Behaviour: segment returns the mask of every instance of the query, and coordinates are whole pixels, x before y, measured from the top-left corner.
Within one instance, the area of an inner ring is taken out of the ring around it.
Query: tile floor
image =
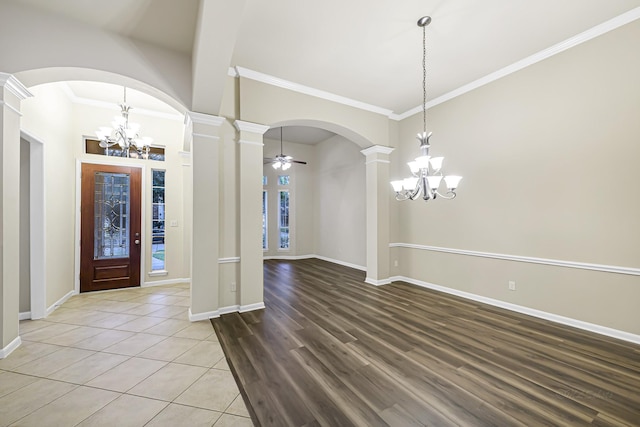
[[[0,426],[218,426],[253,426],[210,321],[190,323],[187,318],[189,303],[189,284],[91,293],[74,296],[44,320],[19,322],[22,345],[0,363]]]

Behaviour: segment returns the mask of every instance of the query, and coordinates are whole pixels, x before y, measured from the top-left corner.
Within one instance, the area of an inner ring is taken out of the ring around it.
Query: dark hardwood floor
[[[264,262],[266,310],[230,314],[211,320],[256,426],[421,426],[426,425],[497,426],[584,425],[605,426],[640,425],[640,346],[399,282],[377,288],[363,282],[365,273],[319,260],[275,261]]]

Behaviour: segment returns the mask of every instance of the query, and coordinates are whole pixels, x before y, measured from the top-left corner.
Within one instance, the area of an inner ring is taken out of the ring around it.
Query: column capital
[[[191,123],[202,124],[214,126],[219,127],[227,120],[223,117],[211,115],[208,114],[189,111],[185,112],[185,125],[189,125]]]
[[[378,145],[374,145],[365,149],[361,150],[361,152],[364,156],[368,156],[372,154],[383,154],[387,155],[394,151],[394,148],[392,147]]]
[[[20,100],[24,100],[25,99],[34,96],[17,78],[10,74],[0,72],[0,86],[7,89]]]
[[[249,122],[237,120],[233,123],[239,132],[248,132],[263,135],[270,127],[265,125]]]

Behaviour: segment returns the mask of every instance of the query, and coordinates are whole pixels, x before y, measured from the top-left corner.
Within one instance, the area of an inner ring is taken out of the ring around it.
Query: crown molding
[[[387,155],[394,151],[394,148],[385,146],[375,145],[370,147],[369,147],[360,151],[363,155],[367,156],[374,153],[385,154]]]
[[[440,96],[426,103],[426,108],[428,109],[471,91],[513,73],[588,41],[636,20],[640,18],[640,6],[623,14],[613,18],[561,42],[494,72]],[[401,114],[394,114],[390,115],[391,119],[399,121],[414,115],[422,111],[422,106],[419,105]]]
[[[234,126],[241,132],[245,131],[262,135],[271,127],[265,125],[249,122],[237,120],[234,122]]]
[[[233,75],[236,77],[242,77],[257,81],[274,86],[282,88],[334,102],[363,110],[368,111],[389,117],[394,111],[369,104],[331,93],[289,81],[259,72],[236,66]]]
[[[33,94],[16,78],[12,74],[4,73],[0,72],[0,86],[5,88],[20,100],[20,101],[33,96]]]
[[[202,124],[214,126],[219,127],[227,120],[223,117],[202,113],[190,111],[185,112],[185,124],[188,124],[190,122],[198,124]]]

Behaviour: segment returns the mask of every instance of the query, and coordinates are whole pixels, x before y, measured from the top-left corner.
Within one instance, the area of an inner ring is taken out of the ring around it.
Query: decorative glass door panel
[[[81,292],[129,287],[140,285],[141,219],[141,168],[88,164],[82,164],[81,244],[81,261],[80,288]]]
[[[128,213],[130,209],[130,178],[128,174],[96,172],[95,176],[94,201],[94,213],[95,217],[94,230],[94,259],[120,258],[129,256],[129,240],[130,230]]]

